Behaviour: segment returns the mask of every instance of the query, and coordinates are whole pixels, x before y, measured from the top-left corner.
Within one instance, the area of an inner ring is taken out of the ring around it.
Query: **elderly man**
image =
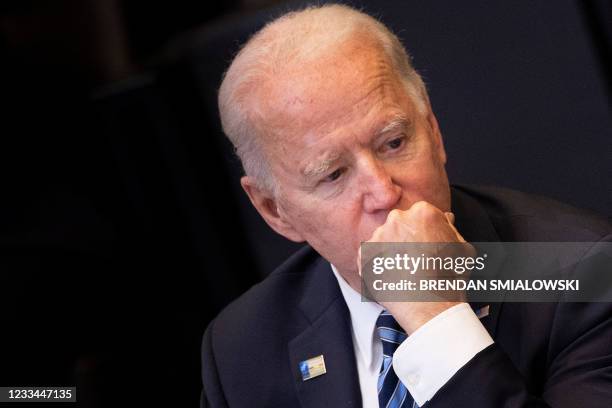
[[[219,91],[219,105],[224,131],[234,144],[246,174],[240,181],[250,200],[271,228],[290,240],[309,244],[225,310],[209,326],[203,340],[202,369],[203,383],[202,406],[223,407],[416,407],[521,407],[526,406],[551,407],[608,406],[612,400],[612,310],[608,304],[493,304],[485,316],[478,316],[466,302],[361,302],[358,257],[360,242],[454,242],[544,240],[597,241],[610,238],[611,226],[601,219],[585,217],[563,205],[502,189],[450,188],[445,170],[446,154],[443,141],[423,83],[398,39],[377,20],[345,6],[331,5],[285,14],[256,33],[233,60]]]

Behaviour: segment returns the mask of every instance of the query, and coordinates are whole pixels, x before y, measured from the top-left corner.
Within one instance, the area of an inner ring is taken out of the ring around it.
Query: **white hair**
[[[258,187],[276,195],[278,187],[272,176],[262,143],[266,130],[261,127],[262,122],[256,91],[264,84],[273,84],[275,80],[289,65],[305,65],[323,55],[333,52],[358,34],[365,34],[380,47],[401,79],[407,92],[421,113],[426,113],[428,98],[424,83],[412,66],[408,54],[397,37],[385,26],[373,17],[344,5],[334,5],[315,6],[285,14],[269,23],[251,37],[238,53],[224,76],[219,92],[219,111],[224,132],[232,142],[246,174],[254,179]]]

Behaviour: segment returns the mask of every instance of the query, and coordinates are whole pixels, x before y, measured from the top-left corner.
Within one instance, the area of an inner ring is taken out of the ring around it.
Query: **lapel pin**
[[[475,313],[478,318],[481,319],[489,315],[489,305],[486,305],[476,310]]]
[[[299,363],[299,368],[302,376],[302,380],[305,381],[316,377],[322,375],[326,373],[326,369],[323,355],[319,355]]]

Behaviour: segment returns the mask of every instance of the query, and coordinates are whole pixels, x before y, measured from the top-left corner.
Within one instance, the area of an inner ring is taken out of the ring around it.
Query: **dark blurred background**
[[[242,171],[220,129],[215,96],[222,74],[241,42],[270,18],[305,3],[269,1],[19,0],[0,2],[0,161],[1,165],[0,220],[0,385],[76,385],[80,407],[157,406],[196,407],[200,390],[199,344],[206,325],[224,305],[261,279],[298,247],[272,234],[250,207],[237,182]],[[612,4],[607,1],[393,1],[349,1],[383,20],[402,38],[427,83],[448,150],[450,182],[501,185],[548,196],[610,216],[612,212],[612,65]]]

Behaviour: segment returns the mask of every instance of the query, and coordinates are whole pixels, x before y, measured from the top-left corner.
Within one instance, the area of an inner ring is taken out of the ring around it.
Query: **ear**
[[[437,155],[443,164],[446,164],[447,157],[438,123],[430,104],[428,103],[428,112],[426,118],[432,132],[432,136]]]
[[[270,227],[279,234],[292,241],[297,242],[305,242],[304,238],[295,230],[283,212],[279,212],[277,200],[272,195],[272,194],[259,188],[257,184],[253,178],[248,176],[243,176],[240,181],[242,187],[248,196],[252,204]]]

